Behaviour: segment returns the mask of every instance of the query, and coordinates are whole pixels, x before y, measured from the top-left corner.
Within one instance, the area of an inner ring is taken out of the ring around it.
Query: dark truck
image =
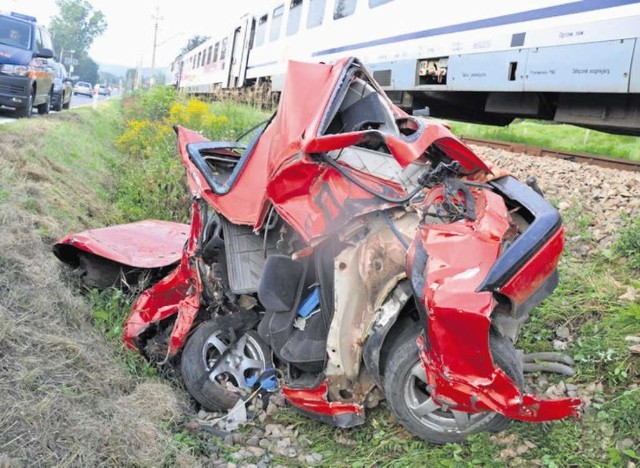
[[[14,12],[8,13],[0,12],[0,105],[11,107],[15,108],[16,117],[30,117],[34,106],[37,108],[39,114],[46,114],[50,111],[54,71],[52,67],[54,53],[52,40],[49,33],[44,27],[37,24],[36,18]]]

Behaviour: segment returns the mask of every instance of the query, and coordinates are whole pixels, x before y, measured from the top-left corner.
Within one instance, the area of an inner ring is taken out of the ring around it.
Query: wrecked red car
[[[186,128],[176,126],[177,142],[192,197],[192,220],[184,237],[168,236],[164,247],[152,222],[153,245],[140,225],[107,228],[95,243],[77,242],[78,234],[61,240],[53,249],[60,259],[75,266],[107,261],[130,269],[145,267],[134,257],[157,258],[148,268],[171,268],[163,278],[141,294],[125,324],[125,344],[157,364],[177,367],[190,394],[207,410],[228,410],[241,401],[272,370],[288,403],[303,414],[342,428],[363,424],[366,411],[385,399],[401,424],[418,437],[436,443],[458,442],[474,432],[502,430],[511,419],[537,422],[580,416],[581,400],[570,398],[549,400],[524,392],[523,354],[514,347],[526,319],[558,283],[557,264],[563,249],[563,229],[559,213],[535,190],[485,163],[440,123],[409,115],[393,105],[357,58],[346,58],[334,64],[290,63],[278,110],[246,146],[236,142],[213,142]],[[120,236],[109,237],[109,229],[119,230]],[[174,245],[184,243],[178,256]]]

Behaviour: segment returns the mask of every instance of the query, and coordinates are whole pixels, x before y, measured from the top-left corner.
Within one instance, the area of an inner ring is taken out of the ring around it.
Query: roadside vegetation
[[[504,127],[491,126],[451,121],[452,129],[456,135],[526,144],[550,149],[567,151],[640,161],[640,138],[631,136],[615,135],[565,124],[560,124],[544,121],[517,119],[509,125]]]
[[[184,101],[169,88],[160,88],[102,104],[97,111],[81,109],[0,127],[0,388],[0,464],[156,466],[208,464],[211,456],[234,463],[239,449],[208,432],[192,432],[189,424],[197,410],[177,381],[159,375],[136,355],[124,349],[119,335],[134,296],[115,290],[81,292],[68,271],[51,255],[51,245],[65,234],[93,227],[150,218],[186,221],[188,205],[183,171],[176,149],[172,125],[185,125],[212,139],[236,140],[245,130],[268,118],[268,113],[226,103],[207,104],[196,100]],[[630,219],[614,248],[583,259],[565,253],[560,266],[561,286],[532,316],[519,344],[529,351],[551,350],[559,340],[576,360],[576,376],[537,374],[527,377],[530,387],[555,397],[572,391],[589,401],[583,420],[541,424],[513,423],[502,434],[477,434],[464,443],[435,446],[420,442],[399,426],[384,404],[370,412],[366,425],[343,431],[307,419],[283,408],[243,430],[272,423],[289,427],[309,452],[320,453],[323,466],[470,466],[632,466],[640,462],[640,362],[625,337],[640,334],[640,219]],[[579,211],[566,216],[567,236],[581,235],[584,227]],[[300,465],[299,461],[274,453],[270,465]],[[246,458],[241,463],[258,463],[261,459]]]

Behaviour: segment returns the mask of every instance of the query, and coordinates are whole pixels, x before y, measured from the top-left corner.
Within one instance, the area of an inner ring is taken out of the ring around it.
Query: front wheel
[[[51,102],[52,98],[51,91],[47,96],[45,102],[37,106],[37,108],[38,114],[43,115],[49,114],[51,106]]]
[[[225,324],[224,318],[217,318],[201,324],[187,341],[181,357],[181,370],[184,382],[189,393],[206,409],[214,411],[227,410],[233,407],[241,396],[250,392],[252,384],[262,373],[266,367],[272,364],[270,350],[255,331],[248,331],[236,337]]]
[[[16,108],[15,112],[16,118],[30,118],[32,113],[32,109],[34,100],[34,92],[33,90],[29,96],[28,96],[26,105],[23,107]]]
[[[510,420],[502,415],[492,412],[467,413],[440,406],[431,397],[427,387],[427,377],[420,358],[416,341],[419,331],[416,327],[405,331],[397,338],[396,343],[387,360],[388,365],[384,375],[384,389],[388,405],[405,428],[421,439],[438,444],[460,442],[473,433],[484,431],[497,432],[505,428]],[[524,385],[524,380],[521,360],[510,340],[492,332],[490,336],[490,347],[494,361],[521,389]]]

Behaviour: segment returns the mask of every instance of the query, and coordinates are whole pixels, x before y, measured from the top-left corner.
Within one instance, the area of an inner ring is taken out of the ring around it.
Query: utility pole
[[[152,55],[151,68],[150,87],[154,85],[155,81],[155,57],[157,45],[157,40],[158,22],[165,18],[159,16],[159,8],[160,7],[156,6],[156,13],[152,18],[155,22],[154,31],[153,48]]]

